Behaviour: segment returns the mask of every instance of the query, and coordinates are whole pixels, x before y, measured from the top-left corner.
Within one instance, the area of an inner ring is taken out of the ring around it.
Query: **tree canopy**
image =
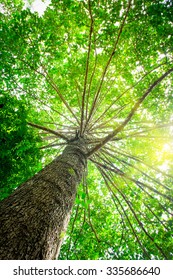
[[[2,198],[8,195],[20,182],[25,180],[50,161],[63,150],[66,144],[78,134],[86,139],[88,144],[88,165],[83,180],[78,188],[78,192],[68,228],[61,251],[60,259],[173,259],[172,251],[173,247],[172,235],[173,227],[172,213],[173,201],[172,191],[173,179],[173,95],[172,91],[173,53],[173,8],[172,1],[128,0],[58,0],[52,0],[42,16],[25,7],[22,0],[9,1],[3,0],[0,8],[2,28],[1,34],[2,82],[0,109],[1,129],[1,174],[3,190]]]

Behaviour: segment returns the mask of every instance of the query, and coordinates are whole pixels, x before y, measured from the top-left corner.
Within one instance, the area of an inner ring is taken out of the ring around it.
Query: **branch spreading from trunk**
[[[89,65],[90,56],[91,48],[91,42],[93,30],[93,26],[94,22],[91,9],[91,2],[92,1],[88,0],[89,11],[91,24],[90,25],[89,37],[88,50],[87,58],[86,63],[86,69],[84,81],[84,86],[82,98],[82,104],[81,117],[80,130],[81,136],[83,133],[83,124],[84,120],[85,104],[85,99],[87,84],[88,77]]]
[[[31,126],[42,130],[48,132],[57,136],[58,137],[67,141],[69,140],[66,136],[60,133],[53,130],[40,125],[29,122],[26,123]]]
[[[138,100],[135,104],[131,111],[127,117],[120,126],[117,127],[113,132],[109,134],[103,139],[101,143],[97,145],[89,151],[87,156],[89,157],[102,147],[108,142],[113,139],[116,135],[124,129],[124,128],[129,122],[132,118],[135,113],[145,99],[150,93],[162,80],[172,72],[173,72],[173,68],[171,68],[160,77],[151,85],[149,87],[145,92],[142,97],[138,99]]]
[[[130,9],[132,0],[129,0],[127,10],[125,14],[124,18],[120,27],[118,35],[116,40],[112,51],[110,56],[104,69],[102,75],[99,86],[94,98],[89,115],[87,120],[86,121],[86,126],[87,126],[92,116],[97,100],[99,96],[100,92],[101,91],[104,80],[105,77],[109,66],[115,53],[117,46],[119,42],[120,37],[124,27],[126,20],[127,17]]]
[[[136,83],[129,87],[114,100],[103,112],[91,125],[88,129],[88,130],[92,129],[93,126],[100,121],[105,117],[107,112],[112,108],[112,106],[116,104],[116,102],[130,90],[134,88],[145,78],[151,73],[153,72],[160,67],[166,64],[166,62],[162,63],[158,65],[157,65],[149,71],[142,76]]]

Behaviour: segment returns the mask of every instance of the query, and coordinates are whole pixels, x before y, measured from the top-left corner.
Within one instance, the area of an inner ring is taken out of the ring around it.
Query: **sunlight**
[[[28,0],[24,0],[25,5],[24,8],[24,9],[29,8],[31,12],[38,12],[39,16],[42,16],[49,5],[50,5],[51,1],[52,0],[45,0],[44,2],[40,0],[35,0],[30,4]]]
[[[164,144],[163,149],[163,151],[170,152],[171,152],[172,149],[171,148],[169,144]]]
[[[0,12],[3,14],[5,14],[5,10],[3,4],[0,3]]]
[[[102,48],[96,48],[96,52],[97,54],[101,54],[102,53],[104,49]]]
[[[161,165],[159,167],[161,171],[168,171],[169,169],[168,161],[166,161]]]
[[[169,158],[172,153],[172,145],[167,143],[166,143],[164,144],[163,145],[162,149],[159,153],[159,157],[160,155],[161,157],[164,161],[159,167],[160,170],[166,172],[170,169],[169,162]]]

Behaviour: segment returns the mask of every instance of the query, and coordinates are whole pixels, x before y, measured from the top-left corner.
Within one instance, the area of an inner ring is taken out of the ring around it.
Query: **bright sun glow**
[[[40,0],[34,0],[32,4],[29,4],[29,1],[25,0],[24,1],[25,4],[24,9],[28,8],[32,11],[30,12],[38,12],[39,16],[42,16],[44,13],[46,9],[50,4],[51,2],[51,0],[45,0],[44,2]]]
[[[164,144],[163,148],[163,152],[164,151],[168,152],[172,150],[169,144]]]
[[[169,168],[167,160],[166,162],[165,162],[160,166],[160,170],[163,171],[167,171]]]

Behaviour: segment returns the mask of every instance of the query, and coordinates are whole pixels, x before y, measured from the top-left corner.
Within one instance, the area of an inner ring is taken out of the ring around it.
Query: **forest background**
[[[77,0],[52,0],[42,15],[31,10],[32,0],[27,4],[19,0],[12,1],[2,0],[1,5],[1,21],[2,25],[1,42],[1,77],[2,85],[0,95],[0,156],[1,200],[9,196],[18,186],[39,171],[63,151],[68,141],[80,135],[87,139],[89,150],[87,168],[78,189],[68,229],[64,236],[59,259],[173,259],[173,222],[172,218],[173,150],[173,93],[172,89],[173,13],[172,1],[116,0],[97,1]]]

